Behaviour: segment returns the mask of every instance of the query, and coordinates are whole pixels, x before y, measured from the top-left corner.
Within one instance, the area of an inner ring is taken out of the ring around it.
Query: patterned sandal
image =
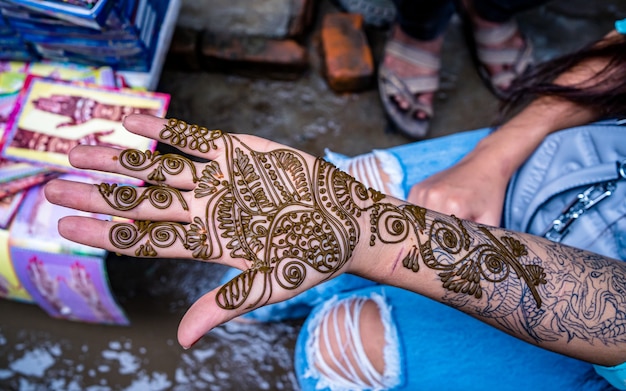
[[[437,91],[439,87],[439,79],[438,72],[440,68],[440,58],[434,54],[394,41],[389,41],[385,47],[385,55],[392,55],[418,67],[430,69],[437,71],[436,75],[409,77],[402,78],[385,66],[381,66],[378,75],[378,82],[380,97],[387,115],[401,133],[414,139],[423,138],[427,134],[430,121],[433,115],[432,105],[417,101],[418,94]],[[400,96],[410,106],[406,109],[401,109],[393,100],[393,96]],[[419,119],[416,115],[420,112],[426,114],[427,119]]]
[[[480,29],[469,31],[465,34],[468,39],[479,75],[490,89],[497,97],[502,98],[506,97],[506,91],[501,86],[510,84],[514,79],[522,74],[533,62],[533,48],[531,43],[523,34],[522,37],[525,43],[521,48],[502,48],[498,49],[488,48],[488,46],[496,46],[505,42],[510,39],[520,31],[517,24],[513,19],[511,21],[493,28],[485,29]],[[492,75],[488,70],[487,65],[496,65],[509,66],[509,68]],[[467,22],[464,25],[469,26]]]

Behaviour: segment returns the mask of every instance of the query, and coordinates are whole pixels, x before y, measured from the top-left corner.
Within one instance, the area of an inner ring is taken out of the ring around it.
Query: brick
[[[231,36],[205,32],[202,37],[201,52],[203,66],[210,70],[238,71],[254,75],[281,78],[292,78],[308,68],[308,57],[306,49],[296,41],[291,39],[274,39],[261,37],[239,36]]]
[[[199,70],[200,68],[198,49],[199,32],[193,29],[177,26],[172,37],[165,64],[166,67],[175,69],[194,70]]]
[[[360,14],[338,13],[325,14],[320,35],[324,70],[327,81],[330,87],[337,92],[349,92],[363,90],[370,86],[374,73],[374,63],[372,53],[363,29],[363,19]]]

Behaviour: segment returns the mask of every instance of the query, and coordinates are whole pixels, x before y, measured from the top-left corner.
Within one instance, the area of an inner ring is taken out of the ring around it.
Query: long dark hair
[[[536,65],[513,82],[507,98],[502,104],[502,113],[507,114],[532,99],[539,96],[551,96],[563,98],[585,107],[591,108],[603,117],[626,118],[626,35],[615,34],[607,37],[598,42],[590,44],[574,52]],[[594,58],[604,58],[608,59],[607,65],[590,79],[585,81],[579,85],[563,86],[554,83],[555,78],[567,70],[584,63],[585,61]]]

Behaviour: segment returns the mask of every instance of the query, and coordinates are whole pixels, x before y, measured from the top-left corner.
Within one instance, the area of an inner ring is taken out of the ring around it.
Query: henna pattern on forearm
[[[486,227],[477,227],[484,236],[483,240],[477,241],[478,235],[470,236],[462,221],[452,215],[454,223],[439,219],[434,220],[430,225],[429,230],[424,243],[420,243],[417,247],[425,265],[429,268],[438,271],[444,288],[459,293],[471,295],[478,299],[482,298],[483,292],[482,284],[488,283],[495,284],[506,281],[509,288],[512,281],[524,280],[536,303],[537,308],[541,308],[542,300],[536,287],[546,283],[543,267],[533,264],[524,265],[522,261],[528,253],[526,247],[520,242],[510,236],[495,237]],[[420,270],[417,257],[418,251],[412,251],[403,261],[404,266],[416,272]],[[522,291],[520,286],[517,290]]]

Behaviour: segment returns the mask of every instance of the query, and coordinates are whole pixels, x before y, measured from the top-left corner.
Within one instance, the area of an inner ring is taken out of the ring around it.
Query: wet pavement
[[[0,300],[0,390],[14,390],[298,390],[293,370],[293,349],[301,321],[266,324],[229,324],[212,331],[193,348],[185,352],[176,342],[177,323],[187,307],[203,293],[217,286],[224,267],[199,262],[172,260],[137,260],[111,254],[107,260],[110,280],[117,298],[132,323],[127,327],[90,325],[52,319],[36,306]],[[406,143],[408,139],[389,131],[375,87],[361,93],[339,94],[330,91],[321,73],[317,39],[318,28],[313,28],[308,37],[311,66],[308,72],[296,80],[286,81],[244,77],[225,73],[189,72],[165,69],[157,90],[173,95],[168,115],[213,128],[260,135],[320,156],[326,147],[350,155]],[[443,56],[442,90],[437,97],[430,137],[491,125],[498,102],[481,83],[473,67],[462,37],[458,20],[453,20],[447,33]],[[546,59],[601,37],[611,26],[616,17],[626,17],[626,1],[607,1],[559,0],[519,16],[520,24],[535,45],[537,58]],[[197,7],[198,2],[183,1],[180,23],[203,25],[210,7]],[[367,33],[376,59],[380,58],[385,31],[368,28]],[[324,13],[337,11],[332,4],[324,0],[315,9],[318,23]],[[240,1],[230,1],[233,7],[244,7]]]

